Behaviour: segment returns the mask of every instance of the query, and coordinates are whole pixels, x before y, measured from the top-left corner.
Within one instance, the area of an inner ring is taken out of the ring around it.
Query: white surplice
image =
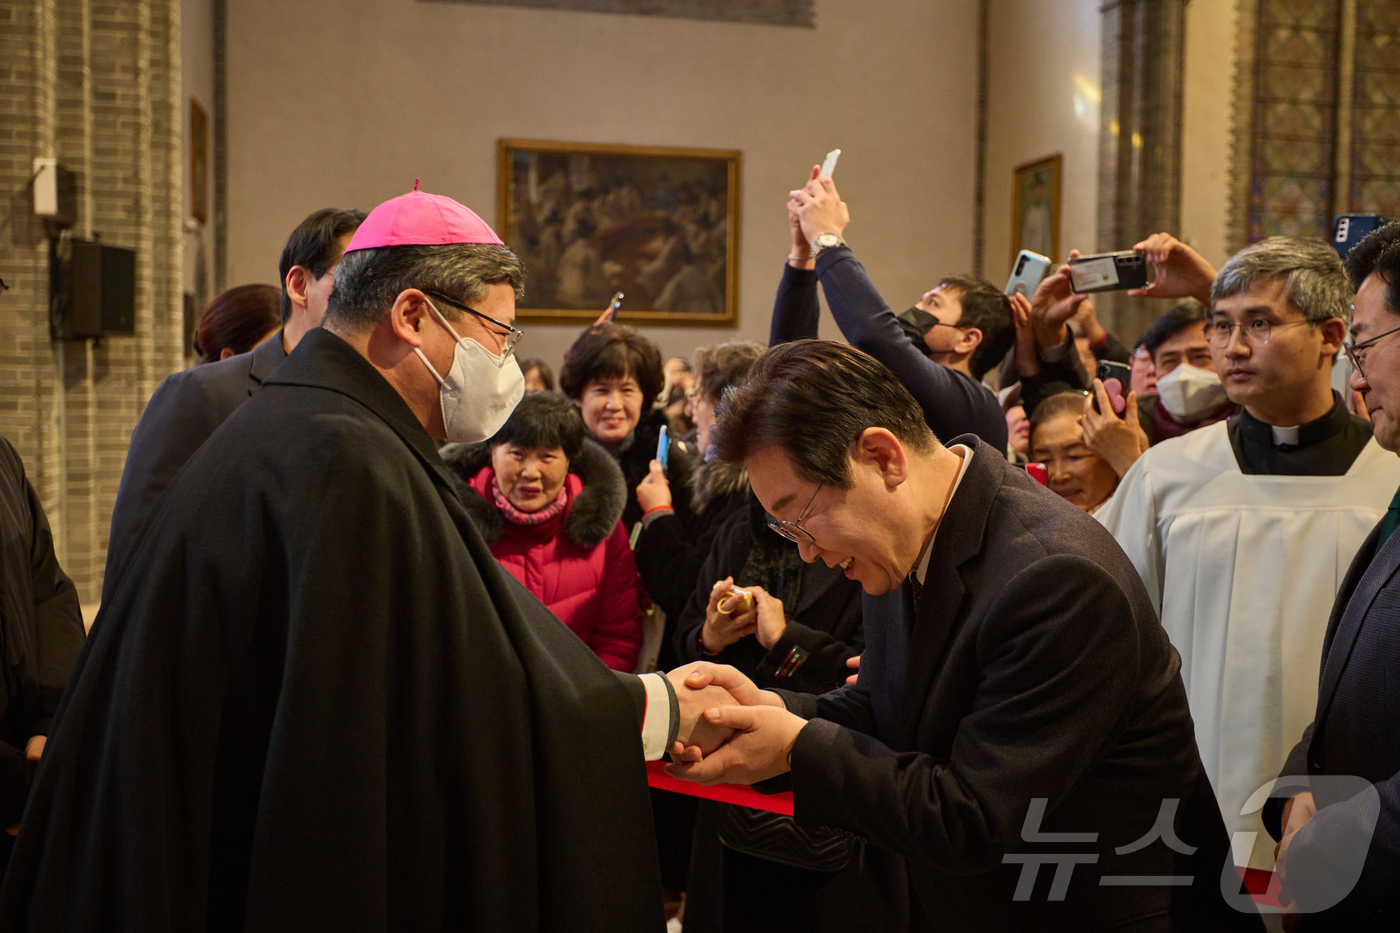
[[[1386,510],[1400,482],[1400,459],[1370,441],[1343,476],[1245,475],[1239,468],[1223,421],[1150,448],[1126,474],[1119,489],[1097,515],[1135,564],[1158,610],[1163,625],[1182,659],[1182,671],[1202,760],[1216,792],[1228,831],[1259,834],[1251,858],[1248,837],[1236,837],[1236,862],[1272,868],[1272,846],[1257,812],[1240,815],[1249,797],[1262,785],[1271,782],[1314,715],[1322,642],[1335,593],[1356,551]]]

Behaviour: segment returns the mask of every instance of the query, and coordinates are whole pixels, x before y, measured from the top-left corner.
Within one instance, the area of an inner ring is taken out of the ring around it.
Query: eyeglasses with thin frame
[[[781,521],[771,517],[767,518],[767,523],[771,530],[793,542],[815,544],[815,541],[809,531],[801,527],[801,523],[805,520],[815,498],[825,484],[821,483],[814,491],[808,502],[795,522]]]
[[[1255,346],[1267,345],[1273,331],[1287,327],[1315,323],[1307,320],[1273,324],[1264,318],[1254,318],[1237,325],[1222,318],[1205,324],[1203,329],[1208,343],[1216,349],[1222,349],[1230,345],[1235,329],[1239,328],[1246,342]]]
[[[460,310],[467,311],[475,316],[504,329],[507,333],[498,335],[504,337],[504,344],[501,354],[502,362],[510,358],[514,348],[524,336],[522,331],[509,324],[501,322],[466,305],[442,293],[431,290],[424,290],[428,294],[434,296]]]
[[[1400,328],[1394,328],[1359,343],[1343,342],[1343,348],[1349,360],[1355,369],[1365,378],[1364,363],[1367,351],[1380,340],[1392,334],[1400,332]]]

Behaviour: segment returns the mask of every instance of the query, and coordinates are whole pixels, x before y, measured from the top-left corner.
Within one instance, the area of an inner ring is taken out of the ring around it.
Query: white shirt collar
[[[1299,442],[1300,430],[1300,426],[1283,427],[1271,426],[1272,439],[1275,446],[1280,446],[1285,444],[1297,446]]]
[[[965,445],[954,445],[948,449],[960,457],[962,461],[961,465],[948,496],[944,511],[945,514],[970,464],[973,454],[973,450]],[[920,585],[924,584],[930,560],[933,543],[936,537],[938,526],[936,525],[920,556],[916,569],[913,575]],[[938,523],[941,524],[942,515]]]

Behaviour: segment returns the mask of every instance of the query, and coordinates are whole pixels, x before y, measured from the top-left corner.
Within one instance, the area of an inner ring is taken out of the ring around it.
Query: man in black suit
[[[1284,881],[1281,899],[1299,913],[1296,929],[1394,930],[1400,922],[1400,760],[1400,695],[1396,689],[1400,658],[1400,540],[1393,532],[1400,523],[1400,495],[1398,491],[1389,509],[1357,553],[1336,596],[1324,641],[1315,719],[1290,754],[1263,814],[1266,828],[1279,840],[1276,869]],[[1361,394],[1373,423],[1375,440],[1388,451],[1400,453],[1400,235],[1400,223],[1391,223],[1364,238],[1347,257],[1348,274],[1356,287],[1349,341],[1344,345],[1353,365],[1350,386]],[[1331,787],[1326,779],[1338,776],[1361,778],[1362,790],[1343,781]]]
[[[702,761],[691,751],[672,772],[696,780],[753,783],[789,773],[798,823],[868,842],[862,857],[868,892],[886,915],[871,929],[954,930],[1181,930],[1260,929],[1247,896],[1240,912],[1220,895],[1223,869],[1233,873],[1224,826],[1195,744],[1178,662],[1131,564],[1103,527],[1005,462],[1001,452],[967,434],[944,446],[930,432],[915,401],[882,364],[850,347],[828,341],[801,341],[771,349],[756,365],[747,383],[721,403],[714,439],[720,458],[743,461],[774,530],[797,542],[804,559],[841,567],[864,587],[866,645],[858,684],[821,696],[758,690],[731,669],[712,666],[699,674],[727,686],[745,707],[708,711],[710,720],[739,730],[729,743]]]
[[[365,215],[354,209],[322,209],[311,214],[294,230],[283,250],[280,263],[282,330],[247,353],[175,373],[164,380],[151,397],[132,435],[110,527],[102,597],[103,603],[109,599],[120,568],[154,506],[182,466],[232,412],[255,393],[309,330],[319,326],[331,292],[334,268]]]

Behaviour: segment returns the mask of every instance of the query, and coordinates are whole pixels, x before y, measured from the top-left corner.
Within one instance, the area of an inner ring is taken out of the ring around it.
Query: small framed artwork
[[[708,325],[734,327],[737,323],[739,221],[741,152],[732,150],[693,149],[501,139],[498,151],[498,230],[526,267],[525,297],[516,317],[527,322],[588,324],[596,320],[618,290],[624,295],[616,318],[622,323],[687,326]]]
[[[191,215],[201,223],[207,223],[208,215],[208,116],[196,99],[190,98],[190,157]]]
[[[1013,265],[1020,250],[1030,250],[1051,259],[1054,264],[1061,260],[1059,240],[1062,164],[1062,155],[1057,154],[1018,166],[1014,171],[1013,210],[1010,260]]]

